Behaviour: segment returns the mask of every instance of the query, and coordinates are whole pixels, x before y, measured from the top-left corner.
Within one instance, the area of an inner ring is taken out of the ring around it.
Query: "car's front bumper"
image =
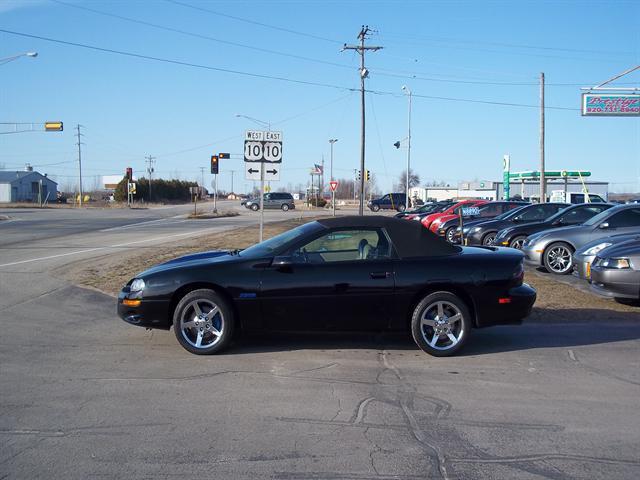
[[[525,256],[525,263],[528,265],[537,267],[542,266],[542,251],[544,250],[536,245],[528,245],[523,247],[521,251],[522,251]]]
[[[574,254],[572,262],[573,266],[572,274],[580,279],[589,280],[591,275],[591,266],[596,255],[585,256],[587,255]]]
[[[640,299],[640,272],[632,269],[625,269],[621,270],[615,269],[607,269],[596,266],[593,266],[591,272],[591,278],[590,282],[592,291],[602,296],[610,298],[615,298]]]
[[[169,329],[171,324],[169,317],[170,300],[158,300],[141,298],[138,306],[130,306],[123,303],[125,299],[132,300],[139,300],[134,298],[132,294],[123,290],[119,294],[117,302],[117,313],[120,318],[129,324],[142,327],[149,328]]]

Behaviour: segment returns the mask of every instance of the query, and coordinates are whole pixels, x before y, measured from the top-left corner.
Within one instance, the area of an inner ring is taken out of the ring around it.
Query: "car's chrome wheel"
[[[214,353],[223,347],[230,339],[233,326],[233,313],[221,296],[212,290],[203,289],[190,292],[182,298],[176,307],[173,323],[175,334],[181,345],[190,352],[198,354],[209,354]]]
[[[250,208],[253,211],[257,211],[259,208],[260,207],[256,204],[252,204]]]
[[[515,238],[510,242],[510,247],[513,248],[521,250],[523,247],[526,240],[526,236],[519,236]]]
[[[451,243],[454,243],[454,239],[456,227],[451,227],[447,229],[445,235],[447,241]]]
[[[483,237],[482,244],[485,246],[490,246],[494,245],[496,234],[495,232],[492,232],[487,234]]]
[[[224,317],[218,306],[213,302],[207,299],[195,299],[186,305],[181,316],[179,327],[185,341],[196,348],[203,348],[205,349],[214,345],[221,339],[224,332]]]
[[[461,348],[469,336],[471,324],[469,312],[465,303],[457,296],[448,292],[437,292],[427,296],[417,305],[412,318],[412,335],[418,346],[426,352],[436,356],[445,356],[452,355]]]
[[[288,211],[289,209],[289,205],[287,204],[282,204],[281,208],[283,212],[284,211]]]
[[[545,250],[543,259],[546,269],[550,272],[555,274],[562,275],[569,273],[572,268],[572,249],[567,245],[563,243],[556,243],[551,245]]]

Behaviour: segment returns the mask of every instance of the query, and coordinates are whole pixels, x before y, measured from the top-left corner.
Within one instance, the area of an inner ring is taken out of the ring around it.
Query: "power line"
[[[323,41],[340,45],[343,45],[340,41],[305,32],[298,31],[278,26],[268,24],[232,15],[226,14],[202,7],[197,6],[175,0],[165,0],[166,2],[200,11],[205,12],[222,17],[232,19],[237,21],[283,32],[296,35]]]
[[[59,0],[48,0],[54,3],[81,10],[87,11],[92,13],[122,20],[154,28],[184,35],[237,47],[285,57],[348,69],[353,69],[352,66],[299,55],[283,52],[268,49],[217,38],[197,33],[175,28],[146,21],[98,10],[77,4],[70,3]]]

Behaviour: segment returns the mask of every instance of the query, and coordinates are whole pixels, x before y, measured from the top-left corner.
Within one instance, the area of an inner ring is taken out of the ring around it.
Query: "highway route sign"
[[[261,131],[249,130],[245,132],[244,149],[244,158],[245,162],[282,163],[282,132],[268,131]]]

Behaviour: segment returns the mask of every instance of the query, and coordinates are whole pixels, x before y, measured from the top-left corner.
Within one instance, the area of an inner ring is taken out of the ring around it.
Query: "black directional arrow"
[[[275,175],[276,173],[277,175],[277,170],[273,169],[274,170],[266,170],[267,173],[270,173]]]
[[[249,168],[248,171],[248,173],[252,174],[255,173],[259,173],[259,170],[255,170],[251,168]]]

